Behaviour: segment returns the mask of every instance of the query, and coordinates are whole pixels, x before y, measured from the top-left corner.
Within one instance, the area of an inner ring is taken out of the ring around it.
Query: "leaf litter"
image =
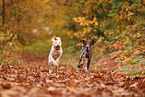
[[[145,96],[145,77],[143,76],[134,77],[126,76],[122,73],[118,71],[106,69],[101,68],[99,69],[90,70],[89,74],[85,74],[83,70],[79,72],[78,72],[77,68],[72,67],[71,64],[60,64],[59,70],[57,73],[53,73],[49,74],[48,72],[47,63],[45,58],[48,58],[45,56],[41,56],[41,59],[37,58],[36,63],[35,61],[33,56],[32,55],[33,60],[29,59],[28,57],[24,56],[25,60],[26,58],[27,65],[7,65],[1,66],[0,71],[0,96],[3,97],[28,97],[32,96],[37,97],[55,97],[64,97],[69,96],[76,97],[94,97],[98,96],[105,97],[109,97],[136,96],[141,96],[141,97]]]

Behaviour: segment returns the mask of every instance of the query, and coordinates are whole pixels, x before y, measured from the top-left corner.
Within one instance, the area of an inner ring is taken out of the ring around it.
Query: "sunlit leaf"
[[[135,69],[131,69],[131,72],[134,73],[138,70]]]
[[[126,66],[122,68],[124,69],[122,70],[128,70],[133,67],[129,66]]]

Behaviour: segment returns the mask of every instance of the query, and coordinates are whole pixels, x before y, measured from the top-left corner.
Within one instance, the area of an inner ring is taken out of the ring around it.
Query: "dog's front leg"
[[[52,65],[49,61],[48,65],[49,67],[49,73],[52,73]]]
[[[86,65],[85,56],[83,56],[83,60],[85,71],[85,73],[88,73],[87,66]]]
[[[88,59],[87,65],[87,69],[89,72],[89,67],[91,60],[90,56]]]
[[[58,70],[58,68],[59,64],[55,61],[57,60],[53,60],[52,64],[56,67],[55,68],[54,72],[57,72]],[[50,66],[50,68],[51,68],[51,67]]]
[[[52,73],[52,66],[53,62],[52,61],[53,59],[50,55],[48,58],[48,61],[49,73]]]
[[[58,72],[59,62],[60,58],[57,58],[56,61],[57,65],[55,65],[55,72]]]
[[[57,65],[55,65],[55,72],[58,72],[59,62],[60,58],[57,58],[56,61]]]
[[[55,67],[56,72],[58,72],[59,62],[62,55],[62,52],[60,55],[56,60],[57,64],[56,69]]]
[[[59,71],[58,70],[58,67],[59,65],[56,60],[53,59],[53,63],[55,66],[55,72]]]
[[[79,64],[78,62],[78,68],[80,68],[80,65],[83,55],[82,53],[80,56]]]
[[[56,60],[56,61],[59,66],[59,61],[62,55],[62,52],[60,55]]]
[[[49,73],[52,73],[52,69],[51,65],[54,64],[52,65],[58,66],[58,65],[55,59],[51,56],[49,56],[49,62],[48,60],[49,69]]]

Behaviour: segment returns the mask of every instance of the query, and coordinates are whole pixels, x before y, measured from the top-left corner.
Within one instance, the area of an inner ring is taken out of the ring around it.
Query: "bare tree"
[[[3,0],[3,13],[2,11],[3,14],[2,25],[4,28],[5,22],[5,0]]]

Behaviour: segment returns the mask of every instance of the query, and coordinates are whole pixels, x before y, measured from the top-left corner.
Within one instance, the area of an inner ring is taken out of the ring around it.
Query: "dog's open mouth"
[[[54,48],[56,48],[56,50],[60,50],[60,46],[58,45]]]

